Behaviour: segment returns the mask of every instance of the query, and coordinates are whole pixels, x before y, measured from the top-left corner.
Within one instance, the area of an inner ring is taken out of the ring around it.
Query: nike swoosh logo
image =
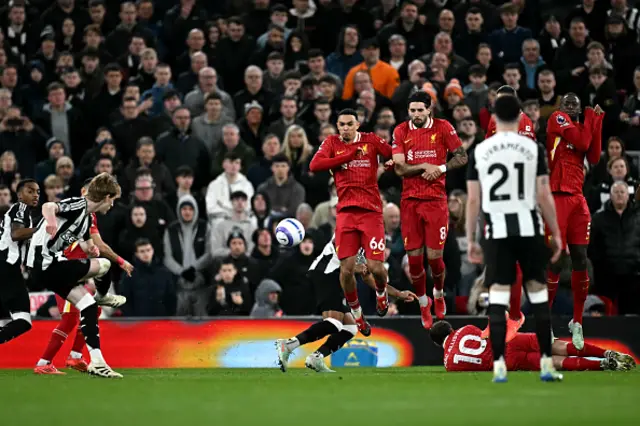
[[[378,255],[383,253],[380,251],[373,251],[373,255]]]
[[[444,241],[438,243],[441,245],[442,245],[446,242]]]
[[[410,138],[404,141],[405,144],[409,143],[412,139],[413,138]]]
[[[339,155],[343,154],[345,151],[344,150],[342,151],[337,151],[336,154]]]

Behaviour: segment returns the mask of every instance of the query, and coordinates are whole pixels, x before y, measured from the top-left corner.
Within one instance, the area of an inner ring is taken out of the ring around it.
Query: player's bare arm
[[[410,177],[420,175],[424,173],[430,169],[429,166],[437,168],[439,166],[432,165],[427,163],[423,163],[412,165],[406,163],[405,155],[401,153],[399,154],[394,154],[392,158],[395,171],[398,176],[403,177]]]
[[[465,166],[468,162],[468,156],[466,150],[461,146],[452,153],[453,157],[446,163],[447,170],[459,168]]]
[[[407,303],[412,301],[417,300],[417,296],[413,292],[409,291],[401,291],[395,288],[387,283],[387,287],[389,296],[394,297]],[[367,268],[366,264],[360,264],[355,266],[355,273],[361,275],[365,283],[370,287],[376,291],[376,285],[375,280],[372,273]]]
[[[85,241],[80,241],[79,244],[82,250],[89,256],[94,258],[100,256],[100,252],[99,248],[94,244],[94,242],[90,239]]]
[[[479,181],[467,180],[467,190],[466,221],[466,233],[468,241],[468,253],[469,261],[474,264],[482,264],[483,260],[482,251],[477,240],[476,229],[480,208],[480,185]]]
[[[554,264],[560,257],[563,244],[561,235],[557,220],[555,205],[554,199],[550,188],[548,175],[542,175],[537,177],[536,182],[537,201],[544,220],[551,232],[552,236],[552,244],[553,254],[551,260]]]
[[[37,230],[37,228],[24,228],[24,224],[13,221],[11,229],[11,239],[14,241],[22,241],[30,239]]]
[[[106,258],[112,262],[116,263],[126,272],[129,277],[135,268],[128,262],[122,258],[116,253],[113,250],[109,245],[104,242],[99,233],[91,234],[91,239],[95,244],[98,248],[102,256]]]
[[[56,216],[59,211],[59,208],[57,204],[52,202],[46,202],[42,207],[42,215],[46,222],[46,231],[49,235],[54,236],[57,231],[57,220]]]

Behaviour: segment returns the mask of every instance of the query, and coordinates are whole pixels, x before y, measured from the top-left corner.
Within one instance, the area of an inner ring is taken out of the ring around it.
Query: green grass
[[[628,373],[590,372],[565,374],[565,383],[541,383],[536,373],[510,373],[508,384],[492,384],[490,373],[445,373],[441,367],[397,369],[340,369],[337,374],[321,375],[305,370],[292,370],[286,374],[274,369],[148,370],[123,370],[124,380],[104,380],[72,372],[65,376],[36,376],[25,370],[0,370],[0,404],[4,408],[5,424],[24,426],[35,425],[139,426],[156,425],[184,426],[287,425],[319,426],[394,425],[446,426],[451,425],[560,425],[564,426],[583,425],[615,426],[640,424],[640,370]]]

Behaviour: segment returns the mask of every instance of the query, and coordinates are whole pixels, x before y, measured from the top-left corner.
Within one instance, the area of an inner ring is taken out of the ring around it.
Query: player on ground
[[[510,298],[510,290],[516,278],[516,263],[520,264],[527,293],[536,321],[536,331],[541,355],[540,363],[542,381],[557,381],[563,379],[553,366],[551,347],[551,324],[547,289],[544,281],[549,255],[548,249],[545,244],[542,216],[552,232],[553,263],[560,257],[561,239],[549,183],[545,149],[529,138],[517,134],[520,117],[520,103],[514,96],[505,96],[496,100],[495,108],[497,123],[497,133],[477,146],[470,159],[467,177],[467,215],[466,219],[469,259],[471,263],[481,263],[484,249],[484,262],[487,266],[486,279],[489,286],[489,316],[494,362],[494,382],[507,382],[507,367],[505,361],[506,313]],[[476,234],[476,225],[481,207],[485,220],[483,250],[479,246]]]
[[[12,205],[6,213],[0,226],[0,274],[1,278],[0,289],[0,301],[4,308],[10,312],[11,321],[0,328],[0,344],[5,343],[27,332],[31,329],[30,301],[27,287],[24,282],[21,267],[24,256],[24,242],[30,238],[35,231],[31,216],[31,209],[38,205],[40,189],[36,181],[31,179],[26,179],[19,182],[16,190],[19,202]]]
[[[525,317],[521,310],[521,303],[522,291],[513,290],[511,294],[507,322],[507,341],[512,339],[525,322]],[[535,128],[530,118],[522,111],[520,111],[520,118],[518,134],[529,138],[536,141]],[[511,86],[505,85],[499,88],[496,95],[496,99],[505,96],[513,96],[517,98],[517,92]],[[486,139],[492,136],[496,133],[496,123],[495,116],[492,115],[490,120],[485,138]],[[522,273],[518,265],[517,274],[516,285],[521,286]],[[489,338],[489,326],[483,332],[483,338]]]
[[[427,248],[427,257],[434,283],[435,312],[438,319],[443,319],[446,313],[444,294],[445,265],[442,258],[444,244],[447,238],[449,217],[445,181],[445,171],[465,166],[468,160],[467,155],[455,130],[448,121],[432,117],[430,96],[424,92],[417,92],[408,99],[408,112],[410,120],[402,123],[395,128],[393,136],[393,162],[397,174],[403,178],[403,184],[401,206],[401,229],[408,257],[411,277],[420,305],[422,323],[424,328],[430,328],[433,321],[431,313],[431,300],[426,294],[426,275],[424,267],[424,248]],[[447,163],[448,152],[454,154]]]
[[[467,325],[455,331],[447,321],[437,321],[430,330],[430,336],[435,344],[444,348],[444,365],[447,372],[465,371],[469,372],[484,371],[491,371],[493,362],[493,354],[490,344],[481,337],[481,331],[478,327]],[[598,370],[612,370],[627,371],[636,367],[635,360],[629,355],[587,344],[581,349],[577,349],[573,343],[555,340],[551,347],[553,363],[556,369],[571,371]],[[507,367],[510,371],[540,371],[540,350],[536,335],[532,333],[517,333],[514,339],[506,344],[505,358]],[[600,358],[595,360],[589,358]]]
[[[547,130],[547,144],[550,172],[550,183],[558,215],[558,221],[562,237],[563,249],[568,248],[572,265],[571,285],[573,296],[573,320],[568,324],[575,347],[581,349],[584,342],[582,323],[582,316],[589,286],[589,279],[587,271],[587,251],[589,240],[591,217],[583,193],[585,156],[589,164],[597,164],[601,154],[601,138],[604,113],[598,105],[594,109],[587,107],[584,112],[585,120],[583,124],[578,122],[581,110],[580,100],[575,94],[569,93],[562,98],[559,111],[555,111],[548,119]],[[552,304],[557,290],[561,263],[549,267],[547,278],[550,304]]]
[[[345,301],[344,296],[340,283],[340,261],[335,250],[334,239],[324,247],[322,252],[314,261],[310,267],[308,275],[313,285],[317,303],[317,311],[321,313],[323,320],[314,324],[298,335],[289,339],[279,339],[275,343],[278,354],[278,362],[282,371],[286,372],[288,366],[289,358],[295,349],[303,345],[319,340],[328,335],[330,336],[319,349],[307,357],[305,361],[306,367],[318,372],[333,372],[324,363],[325,357],[337,351],[352,338],[356,335],[358,330],[354,319]],[[362,276],[366,284],[375,289],[376,285],[371,273],[367,270],[364,252],[361,248],[357,256],[356,273]],[[388,290],[390,295],[406,302],[414,301],[416,296],[408,291],[399,291],[388,284]]]
[[[336,224],[336,251],[341,262],[340,273],[340,280],[343,290],[359,329],[366,337],[371,333],[370,326],[364,317],[359,303],[354,272],[356,256],[360,248],[364,248],[368,269],[374,276],[376,286],[377,314],[384,317],[388,310],[388,297],[386,287],[388,279],[387,272],[384,266],[385,236],[382,212],[382,203],[377,182],[378,156],[388,159],[392,154],[391,146],[374,134],[358,132],[359,124],[356,110],[346,109],[338,114],[337,126],[340,135],[331,135],[323,143],[310,163],[310,171],[315,172],[329,170],[333,173],[338,196]]]
[[[98,212],[103,214],[107,212],[121,193],[120,187],[114,177],[104,173],[93,178],[84,197],[67,199],[56,203],[50,202],[44,204],[42,208],[43,219],[39,223],[31,241],[27,257],[27,266],[31,269],[33,279],[72,303],[80,312],[80,326],[84,335],[91,359],[87,372],[104,378],[119,378],[123,376],[112,370],[105,361],[101,352],[97,314],[98,307],[93,297],[82,285],[87,279],[104,276],[109,270],[111,261],[98,257],[101,253],[90,237],[91,213]],[[92,259],[69,260],[64,255],[64,251],[77,240],[81,247]]]
[[[71,331],[79,325],[80,313],[71,303],[56,295],[57,306],[61,314],[61,320],[53,331],[48,344],[41,358],[34,369],[35,374],[66,374],[61,372],[53,365],[52,361],[66,340]],[[97,225],[97,216],[92,212],[90,232],[91,239],[99,249],[102,256],[117,264],[130,276],[134,268],[131,264],[120,257],[102,240]],[[86,373],[88,365],[82,356],[82,351],[85,345],[85,340],[80,328],[78,326],[70,354],[64,366]],[[76,241],[75,242],[65,250],[64,255],[67,259],[87,259],[87,255]],[[127,301],[123,296],[112,295],[105,292],[102,300],[111,300],[119,303],[118,307]],[[86,288],[91,294],[95,293],[95,285],[87,283]],[[88,179],[82,189],[82,195],[86,197],[86,192],[91,179]],[[103,281],[110,283],[107,275]],[[98,319],[100,315],[100,309],[98,309]]]

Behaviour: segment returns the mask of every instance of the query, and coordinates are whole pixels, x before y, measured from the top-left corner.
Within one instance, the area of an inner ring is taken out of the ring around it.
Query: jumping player
[[[366,336],[370,334],[370,326],[362,314],[357,293],[355,275],[356,256],[360,248],[364,249],[368,268],[374,276],[376,285],[377,315],[384,316],[388,310],[388,297],[386,288],[388,279],[387,272],[384,266],[385,236],[382,212],[382,203],[377,182],[378,156],[388,159],[392,154],[391,146],[375,134],[358,132],[359,124],[356,110],[346,109],[338,114],[337,126],[340,135],[330,135],[322,144],[310,164],[310,172],[330,170],[334,176],[338,197],[336,224],[336,251],[341,262],[340,273],[340,281],[347,301],[360,331]]]
[[[314,324],[298,335],[289,339],[280,339],[275,342],[280,368],[285,373],[287,369],[290,356],[297,347],[319,340],[328,335],[330,336],[317,350],[306,358],[305,366],[315,371],[324,373],[333,372],[324,363],[324,358],[335,352],[356,335],[358,330],[354,319],[346,303],[340,284],[340,264],[333,240],[326,244],[322,252],[314,261],[310,267],[308,275],[313,285],[317,303],[317,309],[322,315],[323,320]],[[356,273],[362,276],[365,283],[375,289],[376,285],[371,273],[367,270],[364,252],[361,248],[356,259]],[[389,285],[387,287],[390,295],[406,302],[410,302],[416,299],[416,295],[408,291],[400,291]]]
[[[467,325],[455,331],[447,321],[437,321],[430,330],[431,338],[435,344],[444,348],[444,365],[447,372],[465,372],[491,371],[493,363],[493,355],[490,343],[481,337],[481,331],[478,327]],[[636,367],[636,361],[629,355],[587,344],[581,349],[576,348],[573,343],[555,340],[552,345],[553,363],[556,369],[570,371],[599,370],[612,370],[627,371]],[[517,333],[514,339],[506,345],[505,357],[508,370],[513,371],[540,371],[540,350],[535,333]],[[589,358],[600,358],[595,360]]]
[[[510,341],[525,322],[525,317],[521,310],[521,302],[522,292],[520,289],[522,286],[522,272],[518,264],[516,284],[512,289],[510,299],[510,305],[507,320],[507,341]],[[518,130],[518,134],[529,138],[537,142],[534,124],[528,116],[521,110]],[[505,96],[512,96],[517,98],[517,92],[511,86],[503,85],[497,90],[496,99]],[[496,133],[496,116],[492,115],[490,120],[485,138],[486,139],[492,136]],[[483,332],[483,337],[488,339],[489,333],[489,326]]]
[[[582,316],[589,286],[589,279],[587,271],[587,251],[589,240],[591,218],[583,192],[585,156],[589,164],[597,164],[600,158],[602,125],[604,113],[598,104],[594,109],[589,107],[584,110],[585,119],[584,123],[579,123],[581,108],[579,97],[573,93],[569,93],[562,98],[559,111],[555,111],[548,119],[547,130],[547,145],[550,173],[550,184],[557,211],[558,222],[562,236],[563,250],[568,248],[572,264],[571,284],[573,296],[573,318],[569,325],[573,343],[578,349],[582,349],[584,342],[582,323]],[[549,291],[549,303],[552,304],[557,290],[561,263],[551,264],[547,273],[547,283]]]
[[[433,322],[431,311],[431,300],[426,294],[426,275],[424,267],[424,248],[427,248],[427,257],[434,283],[435,312],[438,319],[443,319],[446,313],[444,294],[445,265],[442,258],[444,244],[447,238],[449,217],[445,184],[445,171],[465,166],[468,160],[467,155],[455,130],[448,121],[432,117],[430,96],[424,92],[417,92],[408,99],[408,112],[410,120],[400,124],[395,128],[393,136],[393,163],[397,174],[403,178],[403,184],[401,206],[401,229],[408,257],[411,277],[420,305],[422,323],[424,328],[430,328]],[[448,152],[454,154],[447,163]]]
[[[0,226],[0,275],[2,279],[0,286],[0,301],[5,310],[9,310],[12,320],[0,328],[0,344],[5,343],[29,331],[32,326],[31,322],[29,294],[23,278],[21,267],[24,256],[24,242],[31,238],[36,229],[32,226],[31,209],[38,205],[40,189],[36,181],[31,179],[26,179],[19,182],[17,186],[17,191],[19,202],[12,205],[6,213]]]
[[[104,276],[110,270],[110,260],[98,257],[101,253],[90,237],[91,213],[98,212],[103,214],[109,211],[121,193],[120,187],[114,177],[105,172],[93,178],[84,197],[66,199],[56,203],[50,202],[44,204],[42,208],[43,218],[38,225],[31,242],[27,257],[27,265],[31,270],[33,279],[73,304],[80,312],[80,326],[84,335],[91,359],[86,372],[105,378],[121,378],[122,375],[112,370],[105,361],[100,349],[100,339],[97,319],[98,307],[93,297],[82,284],[91,278]],[[64,251],[76,241],[92,259],[70,260],[64,256]]]
[[[65,374],[57,369],[52,362],[73,329],[79,325],[80,313],[71,303],[56,295],[56,300],[61,316],[60,322],[53,331],[48,344],[41,358],[34,369],[35,374],[48,374],[61,375]],[[93,212],[91,216],[90,237],[99,249],[101,254],[112,262],[117,263],[130,277],[134,268],[131,264],[120,257],[102,240],[97,225],[97,217]],[[85,341],[81,329],[77,328],[70,354],[64,366],[86,373],[88,365],[82,356],[82,351],[85,345]],[[64,255],[67,259],[87,259],[87,255],[76,241],[75,242],[65,250]],[[110,300],[112,307],[120,306],[126,302],[126,297],[108,294],[105,291],[102,301]],[[85,287],[91,294],[95,293],[95,285],[87,283]],[[88,179],[82,189],[82,195],[86,197],[86,191],[92,179]],[[98,308],[98,318],[101,312]],[[104,280],[109,283],[108,279]]]

